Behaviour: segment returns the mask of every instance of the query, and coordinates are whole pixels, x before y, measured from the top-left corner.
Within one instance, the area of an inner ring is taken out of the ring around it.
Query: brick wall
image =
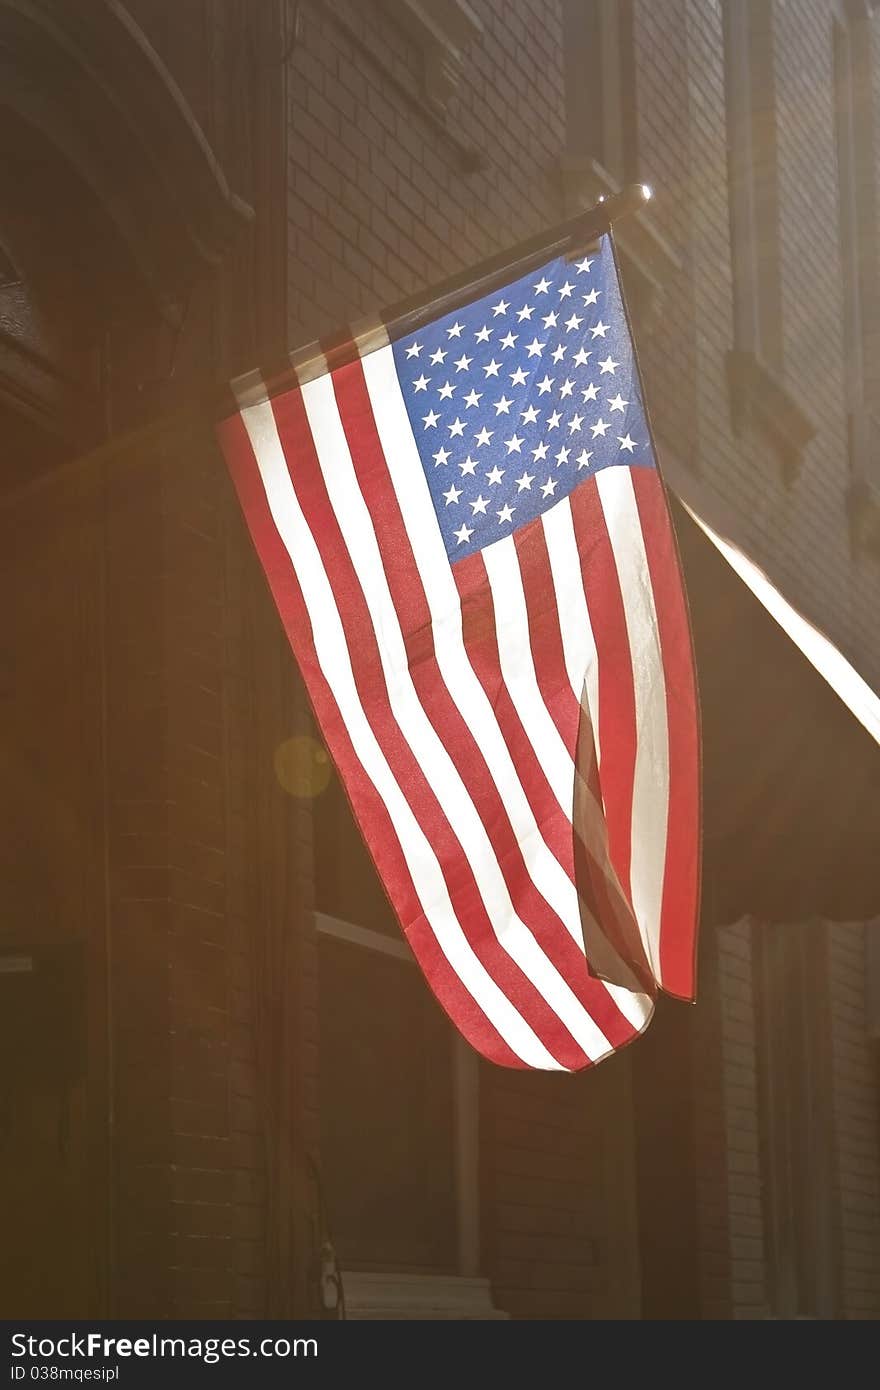
[[[161,601],[134,567],[125,592],[160,622],[125,678],[139,688],[152,743],[168,761],[131,768],[153,792],[118,798],[120,964],[135,1002],[138,980],[152,979],[150,1011],[120,1015],[121,1065],[158,1109],[148,1112],[135,1092],[120,1101],[120,1145],[131,1175],[120,1249],[133,1269],[145,1241],[153,1253],[131,1308],[256,1312],[292,1281],[302,1300],[304,1188],[298,1166],[318,1135],[317,960],[311,927],[310,815],[279,788],[270,767],[277,744],[309,723],[228,491],[212,467],[178,451],[167,456],[154,497],[117,532],[120,563],[148,548],[163,557]],[[871,678],[880,675],[875,620],[880,590],[877,561],[849,553],[831,93],[830,0],[774,5],[786,379],[807,402],[819,428],[795,480],[786,484],[775,451],[754,428],[738,440],[731,429],[724,360],[733,338],[720,4],[697,0],[635,1],[639,173],[657,189],[652,217],[678,263],[665,268],[661,308],[639,345],[657,434],[738,514],[741,539]],[[287,324],[292,347],[430,283],[556,220],[564,211],[559,163],[564,144],[560,6],[548,0],[472,0],[484,33],[466,52],[461,86],[439,119],[421,98],[421,54],[379,0],[304,0],[288,63]],[[522,1315],[575,1316],[632,1305],[637,1272],[617,1265],[603,1201],[626,1152],[615,1062],[572,1084],[497,1074],[487,1083],[483,1120],[491,1136],[487,1250],[499,1303]],[[722,930],[707,1003],[695,1027],[695,1132],[701,1300],[707,1315],[759,1316],[765,1306],[756,1129],[755,1046],[747,933]],[[256,200],[254,136],[247,122],[259,76],[241,5],[166,6],[141,0],[131,6],[194,104],[236,190]],[[856,958],[832,937],[832,990],[847,1311],[873,1308],[876,1238],[859,1223],[877,1175],[868,1132],[876,1108],[859,1021],[850,1009]],[[247,303],[254,273],[252,244],[232,253],[223,290],[183,349],[220,369],[258,350],[260,314]]]
[[[718,496],[737,514],[742,543],[772,573],[791,600],[828,632],[870,681],[880,674],[874,617],[880,591],[880,569],[875,558],[850,554],[846,502],[848,474],[841,332],[841,272],[837,238],[836,161],[833,112],[831,11],[829,0],[773,6],[777,120],[784,355],[784,377],[807,407],[818,429],[794,482],[787,486],[774,451],[753,428],[739,441],[731,433],[723,357],[733,341],[720,5],[692,1],[687,8],[688,81],[690,90],[690,191],[697,337],[700,465]]]
[[[573,1077],[548,1076],[483,1069],[482,1113],[484,1265],[491,1278],[496,1305],[516,1317],[551,1319],[637,1318],[640,1307],[630,1057],[625,1053],[592,1072]]]
[[[427,113],[421,99],[421,56],[387,9],[374,1],[336,4],[310,3],[302,7],[302,37],[291,59],[290,156],[290,336],[293,346],[441,279],[560,218],[562,206],[558,164],[563,142],[560,18],[555,4],[479,2],[473,4],[486,32],[467,53],[460,89],[450,102],[445,131]],[[485,169],[467,171],[470,149],[485,157]]]

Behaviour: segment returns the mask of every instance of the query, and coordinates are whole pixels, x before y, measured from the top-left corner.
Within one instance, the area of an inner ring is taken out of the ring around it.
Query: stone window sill
[[[488,1279],[454,1276],[360,1272],[348,1272],[343,1275],[346,1314],[347,1320],[506,1320],[510,1315],[494,1307]]]
[[[787,385],[750,350],[733,349],[726,355],[733,430],[739,436],[751,425],[760,429],[776,450],[781,462],[786,483],[792,482],[801,464],[804,451],[816,433],[816,424],[804,405]]]
[[[386,0],[386,4],[421,49],[424,62],[424,96],[437,112],[443,113],[461,78],[463,55],[467,47],[483,33],[483,24],[466,0]]]

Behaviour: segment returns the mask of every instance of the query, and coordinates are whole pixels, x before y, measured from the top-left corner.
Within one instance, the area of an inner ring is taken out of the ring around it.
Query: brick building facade
[[[479,1066],[450,1041],[405,961],[327,763],[211,434],[213,390],[232,375],[456,272],[637,177],[656,189],[649,216],[620,231],[624,273],[659,450],[670,486],[740,544],[877,688],[880,678],[876,384],[880,21],[868,0],[582,0],[364,0],[184,0],[83,0],[75,17],[57,0],[0,0],[0,50],[10,92],[0,112],[0,142],[22,166],[14,210],[0,214],[3,541],[6,738],[3,959],[36,963],[2,978],[37,991],[11,1008],[7,1045],[32,1058],[8,1079],[4,1182],[20,1217],[9,1246],[22,1311],[61,1316],[225,1317],[318,1313],[321,1242],[338,1248],[350,1317],[361,1311],[548,1318],[874,1316],[880,1313],[880,1119],[866,928],[797,909],[774,924],[716,913],[706,884],[698,1006],[661,1006],[646,1038],[588,1075],[530,1076]],[[437,1083],[429,1105],[413,1065],[396,1072],[367,990],[418,1034]],[[28,1032],[47,1007],[61,1043],[36,1049]],[[371,1065],[387,1082],[361,1104]],[[339,1064],[345,1042],[365,1069]],[[412,1159],[420,1180],[399,1186]]]

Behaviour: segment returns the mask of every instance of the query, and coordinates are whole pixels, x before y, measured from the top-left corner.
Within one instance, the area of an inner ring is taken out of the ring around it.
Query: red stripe
[[[362,492],[371,516],[382,518],[375,531],[383,566],[407,646],[410,674],[420,701],[453,762],[485,828],[515,908],[547,956],[611,1043],[616,1046],[630,1039],[634,1032],[604,988],[588,976],[582,952],[534,885],[503,802],[472,730],[467,727],[446,686],[436,657],[430,611],[381,446],[362,369],[357,365],[338,370],[333,377],[337,401]],[[558,843],[572,866],[572,827],[553,797],[552,812]],[[488,583],[484,578],[483,601],[487,630],[494,640],[494,621]],[[496,647],[495,670],[501,673]],[[521,778],[523,769],[514,761]]]
[[[433,992],[468,1040],[485,1058],[507,1067],[524,1066],[479,1007],[442,954],[425,919],[390,817],[354,750],[334,698],[319,666],[309,616],[291,561],[273,521],[247,433],[239,414],[218,425],[218,433],[254,545],[263,565],[282,623],[298,662],[315,715],[353,805],[366,839],[382,845],[382,878],[400,919],[410,922],[410,940],[419,945]]]
[[[481,897],[467,855],[394,716],[389,699],[372,620],[324,482],[300,392],[274,400],[273,408],[292,481],[335,595],[356,682],[366,716],[396,780],[440,862],[455,913],[474,952],[489,973],[557,1061],[570,1070],[581,1069],[590,1062],[542,995],[499,943]],[[362,821],[362,829],[380,874],[384,874],[385,840]],[[366,434],[368,420],[356,412],[347,416],[350,443]],[[361,447],[357,452],[358,471],[363,476],[384,465],[382,458],[369,458]],[[413,563],[411,573],[401,572],[400,579],[408,590],[418,580]],[[363,377],[359,362],[341,370],[344,377]],[[430,957],[417,957],[428,976],[433,962]],[[403,918],[403,927],[409,938],[410,919]],[[422,940],[412,941],[414,951],[421,947]]]
[[[696,979],[696,955],[700,865],[699,719],[690,628],[676,544],[660,477],[654,470],[632,469],[633,482],[655,602],[665,678],[669,757],[669,806],[664,884],[661,913],[660,964],[663,991],[687,999],[694,998]]]
[[[631,829],[637,734],[632,664],[622,597],[613,552],[594,478],[576,488],[569,497],[581,564],[584,590],[598,657],[599,738],[600,756],[599,778],[605,810],[610,859],[630,905]]]

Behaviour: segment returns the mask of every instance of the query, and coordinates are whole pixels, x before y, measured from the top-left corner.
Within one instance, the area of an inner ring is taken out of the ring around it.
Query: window
[[[834,1232],[834,1174],[830,1066],[830,1027],[826,992],[828,974],[826,924],[813,923],[755,924],[753,955],[758,1018],[759,1085],[761,1101],[761,1159],[768,1283],[771,1312],[776,1317],[832,1318],[836,1313],[836,1252]]]
[[[783,349],[774,60],[774,5],[772,0],[722,0],[733,301],[733,347],[728,357],[733,426],[740,433],[754,420],[776,447],[788,477],[792,477],[816,428],[805,409],[782,379]]]
[[[567,136],[569,155],[590,161],[603,192],[636,179],[636,124],[632,13],[631,0],[564,0],[564,48]]]
[[[349,1307],[353,1297],[394,1301],[385,1316],[403,1316],[410,1300],[422,1310],[455,1304],[461,1317],[500,1316],[491,1308],[487,1281],[479,1279],[479,1105],[477,1056],[455,1033],[428,989],[393,916],[337,778],[318,800],[315,819],[316,923],[319,940],[319,1026],[321,1109],[321,1166],[332,1236],[342,1267]]]
[[[880,462],[877,458],[880,429],[876,356],[880,343],[878,316],[874,158],[872,133],[871,34],[866,7],[839,9],[832,19],[832,51],[838,182],[838,218],[841,268],[844,369],[848,416],[850,463],[855,485],[880,491]]]
[[[780,368],[782,356],[774,81],[773,66],[773,5],[766,0],[725,0],[723,10],[726,106],[728,141],[728,173],[734,293],[734,347],[753,354],[769,367]]]

